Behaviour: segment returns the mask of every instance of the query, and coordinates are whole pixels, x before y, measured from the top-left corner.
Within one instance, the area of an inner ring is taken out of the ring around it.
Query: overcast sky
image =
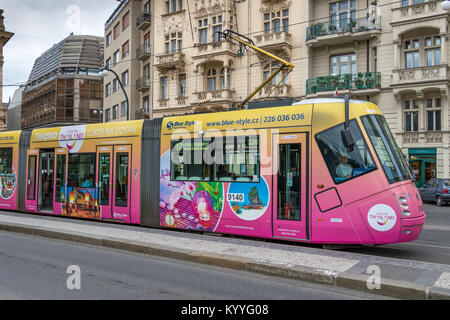
[[[120,2],[113,0],[0,0],[0,9],[4,10],[5,23],[6,31],[13,32],[15,36],[5,45],[4,51],[3,84],[6,85],[22,83],[27,81],[35,60],[45,51],[68,36],[72,32],[77,35],[82,34],[104,36],[104,24]],[[7,102],[17,88],[5,86],[3,90],[3,102]]]

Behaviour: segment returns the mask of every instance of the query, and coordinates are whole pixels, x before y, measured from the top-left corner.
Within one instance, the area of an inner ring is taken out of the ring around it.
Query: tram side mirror
[[[341,131],[341,135],[343,144],[349,153],[353,152],[355,143],[352,135],[350,131],[351,130],[346,129]]]

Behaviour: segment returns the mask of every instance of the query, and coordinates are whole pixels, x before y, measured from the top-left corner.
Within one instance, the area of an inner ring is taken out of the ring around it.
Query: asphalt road
[[[439,207],[432,203],[425,203],[424,207],[427,217],[425,225],[421,235],[416,241],[405,243],[400,243],[392,245],[385,245],[377,247],[368,247],[344,250],[350,252],[354,252],[379,256],[435,263],[450,265],[450,205]]]
[[[225,269],[115,250],[111,250],[68,242],[51,240],[37,237],[0,232],[0,299],[41,300],[90,300],[94,299],[123,300],[133,299],[172,300],[228,300],[232,301],[253,300],[285,300],[310,299],[332,300],[386,299],[382,297],[328,286],[271,277],[245,272],[232,271]],[[68,266],[77,266],[71,270]]]

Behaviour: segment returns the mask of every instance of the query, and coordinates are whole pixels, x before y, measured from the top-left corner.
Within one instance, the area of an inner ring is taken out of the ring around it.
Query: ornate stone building
[[[281,74],[253,98],[252,103],[275,101],[279,104],[306,98],[331,97],[338,91],[339,95],[349,93],[354,98],[375,102],[381,107],[396,138],[410,162],[421,186],[430,177],[450,177],[449,57],[448,34],[449,12],[442,10],[438,0],[304,0],[300,1],[278,0],[237,1],[227,0],[169,0],[148,2],[135,0],[142,8],[145,4],[149,9],[149,22],[145,27],[150,37],[150,53],[145,56],[145,63],[137,63],[136,77],[145,75],[145,88],[138,81],[133,91],[140,92],[135,108],[144,109],[151,118],[174,114],[226,110],[239,104],[277,68],[277,64],[265,57],[220,38],[220,31],[230,29],[246,36],[256,45],[293,63],[295,68],[278,89],[266,100],[274,85],[283,78]],[[134,48],[143,41],[142,35],[129,41]]]
[[[2,104],[3,94],[2,95],[3,87],[3,66],[4,62],[3,49],[4,45],[11,39],[14,34],[5,30],[3,11],[4,10],[0,9],[0,104]],[[0,130],[4,130],[6,127],[6,115],[4,115],[5,121],[1,120],[0,123]],[[4,113],[2,110],[2,114]]]

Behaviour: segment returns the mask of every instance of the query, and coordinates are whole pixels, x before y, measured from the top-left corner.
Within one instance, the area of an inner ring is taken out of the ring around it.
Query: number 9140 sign
[[[229,201],[238,202],[244,202],[244,194],[238,193],[229,193],[227,196],[227,200]]]

